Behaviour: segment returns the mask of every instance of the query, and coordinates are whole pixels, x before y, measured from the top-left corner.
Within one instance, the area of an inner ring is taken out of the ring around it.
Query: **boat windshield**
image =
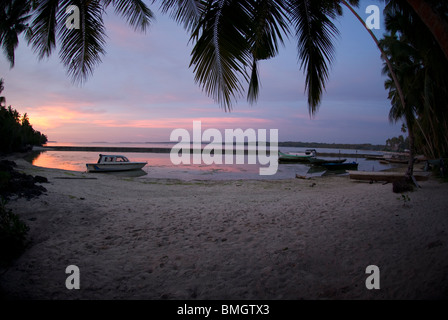
[[[118,156],[117,158],[116,156],[116,162],[129,162],[129,161],[126,157],[122,156]]]

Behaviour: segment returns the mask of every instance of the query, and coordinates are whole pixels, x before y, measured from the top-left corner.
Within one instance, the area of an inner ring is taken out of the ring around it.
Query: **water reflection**
[[[26,159],[36,166],[48,168],[52,168],[65,170],[86,172],[86,163],[92,158],[84,156],[82,152],[70,152],[73,154],[68,155],[63,152],[39,151],[34,151],[30,156],[30,160]]]
[[[41,154],[45,152],[45,150],[33,150],[24,157],[25,160],[33,164],[34,164],[37,159]]]
[[[248,164],[246,157],[244,164],[215,164],[207,165],[203,163],[199,164],[189,164],[173,165],[171,161],[169,153],[123,153],[132,161],[144,161],[149,162],[142,170],[110,173],[118,176],[129,177],[141,177],[191,180],[198,179],[210,179],[214,180],[233,179],[286,179],[293,178],[297,175],[320,176],[327,173],[325,168],[308,164],[279,164],[277,174],[270,176],[259,176],[260,164]],[[98,152],[74,151],[35,151],[28,156],[27,160],[36,166],[83,172],[86,172],[86,163],[96,162],[98,158]],[[383,164],[378,161],[355,158],[347,158],[347,162],[357,161],[359,164],[358,170],[367,171],[378,171],[397,166],[393,164]]]
[[[327,170],[324,167],[320,166],[311,166],[307,172],[307,174],[311,174],[322,173]]]

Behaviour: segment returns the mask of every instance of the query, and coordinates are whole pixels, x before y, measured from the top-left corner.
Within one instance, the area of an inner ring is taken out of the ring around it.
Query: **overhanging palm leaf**
[[[29,13],[31,6],[26,0],[2,0],[2,3],[0,7],[0,43],[12,69],[15,63],[15,50],[19,42],[18,36],[27,29],[27,22],[30,17]]]
[[[285,14],[286,10],[286,5],[285,1],[262,0],[253,2],[253,23],[249,39],[251,46],[251,51],[253,58],[251,75],[250,79],[247,99],[251,103],[255,102],[258,96],[259,86],[258,61],[271,58],[278,54],[279,44],[284,44],[283,38],[288,32],[287,18]]]
[[[4,82],[2,78],[0,78],[0,95],[4,89]],[[0,96],[0,106],[4,106],[6,102],[6,100],[4,96]]]
[[[34,19],[32,25],[32,30],[31,35],[28,40],[40,59],[50,56],[56,44],[56,35],[57,21],[56,16],[59,9],[59,0],[39,0],[34,15]]]
[[[59,55],[70,76],[74,82],[82,83],[90,75],[97,64],[101,62],[101,58],[105,51],[105,30],[103,19],[104,10],[110,5],[114,6],[116,13],[122,15],[133,28],[138,31],[146,31],[153,16],[151,11],[142,0],[35,0],[36,4],[31,35],[28,40],[40,58],[48,57],[56,46],[56,39],[61,40],[61,47]],[[79,8],[80,18],[80,29],[67,29],[65,23],[68,15],[65,11],[69,5],[75,5]]]
[[[239,1],[203,1],[208,4],[197,8],[203,11],[193,30],[191,40],[195,42],[190,66],[194,65],[195,78],[209,96],[213,97],[225,110],[231,110],[232,100],[244,92],[244,82],[249,82],[249,87],[247,97],[251,103],[256,100],[259,88],[258,61],[274,57],[278,52],[279,43],[283,43],[283,37],[287,32],[286,6],[284,0],[253,0]],[[177,21],[186,21],[193,11],[192,9],[179,9],[175,12]],[[176,3],[180,6],[184,1],[167,1],[171,8]],[[181,12],[186,12],[183,17]]]
[[[306,77],[306,84],[310,113],[315,113],[319,105],[334,55],[333,38],[339,33],[331,20],[342,13],[340,1],[328,0],[246,0],[242,1],[230,0],[166,0],[161,3],[162,12],[172,11],[170,15],[192,32],[191,39],[195,42],[190,66],[194,66],[195,79],[205,91],[223,106],[225,110],[231,110],[232,100],[243,93],[243,84],[247,81],[249,85],[247,99],[253,103],[258,95],[259,88],[258,61],[271,58],[278,54],[278,45],[283,42],[283,36],[288,34],[288,24],[292,22],[298,41],[299,58]],[[29,40],[41,58],[50,55],[56,44],[56,35],[62,42],[60,57],[74,81],[83,82],[100,61],[104,51],[105,32],[102,17],[105,8],[111,5],[115,7],[115,12],[122,15],[136,30],[145,31],[153,14],[141,0],[35,0],[37,5],[33,23],[33,32]],[[64,28],[66,15],[65,8],[73,3],[80,8],[81,20],[81,30]],[[359,0],[349,0],[353,5]]]
[[[105,34],[104,25],[102,17],[103,12],[103,8],[98,0],[84,1],[78,0],[71,2],[79,7],[80,13],[80,29],[69,29],[60,24],[58,33],[62,43],[60,54],[61,60],[66,67],[68,73],[75,82],[82,82],[92,73],[95,66],[101,62],[101,57],[105,52],[104,48],[105,40],[104,41]],[[60,11],[59,21],[63,20],[64,15]]]
[[[225,110],[231,110],[232,100],[243,92],[242,80],[248,81],[246,68],[251,64],[250,45],[246,36],[250,28],[250,3],[246,1],[221,0],[209,3],[200,21],[192,34],[191,39],[196,42],[192,52],[192,58],[190,66],[194,65],[195,79],[202,87],[208,95],[213,97]]]
[[[301,61],[301,67],[306,75],[305,84],[305,91],[308,91],[308,102],[310,114],[315,114],[321,101],[321,97],[327,80],[329,75],[329,66],[334,59],[334,52],[333,40],[338,33],[338,31],[331,19],[335,18],[337,14],[340,14],[340,8],[330,1],[324,1],[298,0],[289,2],[291,20],[294,25],[298,42],[298,54]]]
[[[170,16],[176,21],[183,24],[185,29],[191,31],[195,27],[196,27],[201,15],[204,11],[206,5],[205,1],[197,0],[166,0],[161,2],[161,7],[162,13],[170,12]]]
[[[105,7],[110,6],[111,2],[114,7],[117,14],[121,14],[133,28],[137,31],[145,31],[149,25],[150,21],[153,17],[153,13],[145,4],[142,0],[103,0]]]

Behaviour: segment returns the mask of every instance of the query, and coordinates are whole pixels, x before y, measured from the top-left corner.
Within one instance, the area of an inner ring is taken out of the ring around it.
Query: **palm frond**
[[[161,9],[162,13],[170,12],[170,17],[174,19],[177,22],[183,24],[184,28],[189,31],[192,31],[197,24],[206,6],[205,1],[197,0],[166,0],[161,2]]]
[[[195,41],[190,66],[194,65],[195,81],[200,84],[205,92],[221,105],[227,111],[232,109],[232,100],[243,93],[242,80],[247,81],[248,77],[246,69],[251,63],[250,46],[245,35],[250,31],[250,14],[248,1],[220,0],[209,4],[190,38]]]
[[[260,80],[257,68],[258,64],[257,61],[272,58],[278,54],[279,44],[284,44],[283,37],[288,34],[288,28],[286,12],[286,1],[262,0],[253,2],[253,20],[251,32],[249,36],[249,40],[251,47],[251,51],[253,58],[252,69],[248,92],[247,99],[251,104],[255,102],[258,96]]]
[[[249,83],[249,87],[247,97],[248,102],[251,104],[255,103],[257,99],[259,92],[259,85],[260,87],[258,68],[258,61],[254,58],[251,70],[251,75]]]
[[[19,35],[27,29],[27,22],[30,17],[29,12],[31,8],[30,4],[24,0],[10,0],[2,3],[0,10],[0,44],[10,64],[10,68],[14,67],[15,61],[15,50],[19,43]]]
[[[144,32],[149,27],[150,23],[154,16],[152,11],[146,5],[142,0],[103,0],[105,7],[108,7],[111,2],[115,9],[115,13],[122,15],[127,21],[136,31],[140,31]]]
[[[95,66],[101,62],[101,57],[105,52],[104,48],[105,40],[105,30],[102,17],[103,13],[103,7],[99,0],[84,1],[82,0],[76,0],[72,2],[80,8],[80,29],[69,29],[64,26],[60,25],[58,32],[61,42],[61,49],[59,55],[63,64],[67,68],[67,72],[74,82],[82,83],[86,80],[88,76],[92,74]]]
[[[252,46],[252,55],[258,60],[268,59],[277,55],[279,47],[279,44],[284,44],[283,36],[288,35],[288,26],[286,12],[286,5],[285,1],[279,0],[263,0],[259,1],[254,1],[252,34],[250,36],[249,40]]]
[[[325,6],[325,1],[297,0],[289,2],[291,20],[294,25],[298,42],[298,54],[301,61],[300,69],[303,69],[306,76],[305,83],[305,91],[308,91],[308,102],[310,114],[314,114],[320,104],[323,91],[325,88],[325,84],[329,76],[329,66],[334,59],[335,50],[334,49],[333,41],[338,32],[337,28],[331,20],[340,13],[334,5]]]
[[[38,0],[37,5],[34,12],[31,30],[28,39],[28,41],[40,59],[50,56],[56,44],[57,14],[60,7],[60,0]]]
[[[7,32],[2,38],[2,45],[3,51],[6,57],[10,64],[11,69],[15,64],[15,48],[17,47],[18,43],[18,37],[11,32]]]

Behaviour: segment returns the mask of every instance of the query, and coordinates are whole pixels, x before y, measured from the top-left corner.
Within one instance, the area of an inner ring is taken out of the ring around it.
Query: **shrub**
[[[27,236],[29,228],[20,218],[18,215],[13,213],[12,210],[6,208],[6,201],[2,198],[0,201],[0,264],[4,265],[20,255],[24,250],[27,244]]]

